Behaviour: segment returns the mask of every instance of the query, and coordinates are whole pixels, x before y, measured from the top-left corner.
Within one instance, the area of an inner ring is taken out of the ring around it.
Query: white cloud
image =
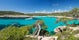
[[[53,9],[50,11],[44,10],[40,11],[36,11],[33,13],[55,13],[60,12],[64,12],[69,11],[65,9],[63,10],[59,9],[55,10]]]
[[[35,11],[35,13],[52,13],[46,10],[41,10],[43,11]]]
[[[57,10],[53,10],[53,13],[61,12],[65,12],[69,10],[64,9],[64,10],[59,9]]]

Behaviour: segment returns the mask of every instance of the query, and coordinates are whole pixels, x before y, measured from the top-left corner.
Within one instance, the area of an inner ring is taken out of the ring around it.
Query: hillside
[[[11,11],[0,11],[0,15],[23,15],[24,13],[17,12]]]
[[[23,15],[36,16],[45,16],[49,15],[60,16],[72,16],[76,15],[79,16],[79,8],[75,8],[67,12],[57,13],[49,13],[51,14],[47,13],[23,13],[11,11],[0,11],[0,15]]]
[[[45,13],[38,13],[30,14],[26,14],[28,15],[35,16],[33,15],[44,16],[49,15],[60,16],[71,16],[71,17],[75,15],[79,16],[79,8],[73,8],[73,9],[67,12],[55,13],[47,13],[49,14]]]

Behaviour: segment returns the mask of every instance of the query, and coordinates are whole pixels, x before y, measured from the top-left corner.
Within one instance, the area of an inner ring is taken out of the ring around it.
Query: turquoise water
[[[60,21],[57,23],[56,22],[57,18],[53,17],[36,17],[32,18],[16,18],[18,19],[14,18],[0,18],[0,29],[7,27],[4,25],[10,25],[16,23],[19,25],[30,25],[34,24],[37,20],[43,20],[45,24],[48,28],[46,30],[50,31],[48,32],[54,31],[55,28],[59,26],[62,26],[67,25],[65,23]],[[79,22],[78,20],[71,20],[73,21],[68,21],[68,24],[71,24],[75,22],[77,25]]]
[[[13,24],[22,25],[31,25],[35,23],[36,21],[36,19],[31,19],[25,18],[21,18],[15,19],[17,18],[0,18],[0,29],[1,29]]]

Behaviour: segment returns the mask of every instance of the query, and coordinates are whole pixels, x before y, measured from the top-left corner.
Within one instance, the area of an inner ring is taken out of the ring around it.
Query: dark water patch
[[[9,25],[0,25],[0,30],[8,26]]]
[[[22,25],[14,24],[15,25],[7,24],[9,25],[0,24],[0,30],[6,28],[10,26],[21,27],[26,25]]]
[[[0,19],[24,19],[29,18],[31,17],[0,17]]]
[[[42,19],[34,17],[33,19],[36,20],[42,20]]]

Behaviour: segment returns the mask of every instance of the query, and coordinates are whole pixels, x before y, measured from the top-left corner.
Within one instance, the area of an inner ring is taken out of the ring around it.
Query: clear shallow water
[[[30,25],[34,24],[37,20],[43,20],[45,24],[48,28],[46,30],[50,31],[48,32],[54,31],[55,28],[59,26],[62,26],[67,25],[65,23],[60,21],[57,23],[56,22],[57,18],[53,17],[43,17],[39,16],[41,17],[37,17],[30,19],[32,18],[24,18],[26,19],[22,18],[24,19],[20,18],[16,19],[17,18],[6,18],[8,19],[4,18],[0,18],[0,29],[5,28],[3,27],[7,27],[4,25],[10,25],[16,23],[20,25]],[[68,24],[71,24],[75,22],[77,25],[79,22],[78,20],[71,20],[73,21],[68,21]]]
[[[26,19],[22,18],[21,19],[11,18],[6,18],[8,19],[4,18],[0,18],[0,29],[7,27],[9,25],[15,24],[20,25],[31,25],[35,23],[36,21],[36,19],[32,19],[24,18]]]

